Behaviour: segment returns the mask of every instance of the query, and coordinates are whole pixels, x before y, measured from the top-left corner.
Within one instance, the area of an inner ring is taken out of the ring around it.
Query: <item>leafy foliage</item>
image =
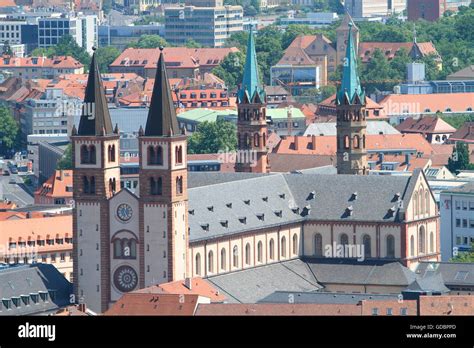
[[[457,262],[474,263],[474,243],[472,243],[471,246],[471,251],[463,252],[459,252],[458,255],[450,259],[451,262]]]
[[[161,46],[165,47],[169,47],[171,46],[165,39],[158,35],[145,35],[147,34],[140,36],[139,40],[134,42],[130,43],[128,47],[139,48],[157,48]]]
[[[72,146],[70,143],[66,148],[66,149],[62,157],[57,163],[56,169],[60,170],[64,170],[73,169],[72,150]]]
[[[121,52],[116,48],[111,46],[108,46],[104,47],[99,47],[96,52],[97,61],[99,68],[99,70],[103,73],[107,72],[108,70],[109,65],[119,56]]]
[[[227,55],[220,65],[213,69],[213,73],[220,78],[224,80],[228,88],[233,89],[237,87],[241,82],[243,78],[243,73],[245,62],[245,55],[241,52],[234,52]]]
[[[195,154],[216,153],[220,151],[235,151],[237,146],[236,125],[230,122],[222,120],[218,120],[217,122],[209,122],[207,121],[200,123],[196,131],[188,139],[188,154]]]
[[[40,48],[33,50],[31,56],[40,56],[44,55],[48,57],[61,56],[71,56],[87,67],[90,63],[91,58],[87,51],[82,47],[79,46],[72,36],[68,35],[64,35],[59,41],[57,45],[46,48]]]
[[[469,152],[467,143],[458,142],[453,150],[453,154],[449,159],[447,168],[453,173],[458,173],[462,170],[474,170],[474,165],[470,164],[469,157]]]
[[[0,106],[0,154],[4,155],[5,154],[18,146],[19,140],[19,127],[17,123],[14,119],[9,109],[3,106]]]

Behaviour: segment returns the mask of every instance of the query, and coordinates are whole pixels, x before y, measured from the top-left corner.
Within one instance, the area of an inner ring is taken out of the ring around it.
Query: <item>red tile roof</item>
[[[457,130],[445,121],[439,117],[431,116],[426,116],[418,119],[410,118],[405,119],[402,123],[395,127],[401,132],[406,133],[434,134],[439,133],[444,133],[446,134],[453,133]]]
[[[56,170],[54,174],[45,182],[42,185],[35,193],[35,199],[37,195],[38,196],[43,196],[53,198],[72,198],[73,194],[72,190],[73,180],[72,170]]]
[[[185,294],[183,295],[177,294],[132,292],[123,295],[118,301],[113,304],[111,308],[104,313],[105,316],[125,315],[129,316],[134,315],[154,316],[177,315],[184,315],[189,316],[194,315],[199,299],[199,295],[191,294]]]
[[[14,68],[33,67],[44,68],[67,69],[75,69],[84,68],[83,64],[82,64],[72,57],[68,56],[60,56],[51,58],[41,57],[14,57],[0,56],[0,67],[7,68]]]
[[[411,52],[414,47],[415,43],[411,42],[361,42],[359,45],[359,56],[365,64],[371,59],[375,50],[378,49],[384,54],[386,58],[390,60],[394,58],[396,54],[396,52],[403,48],[409,53]],[[425,56],[432,54],[439,56],[439,54],[436,49],[434,45],[430,42],[424,42],[422,43],[418,43],[416,44],[421,54]]]
[[[314,137],[315,145],[315,149],[312,148],[312,137],[304,136],[298,136],[294,137],[284,137],[273,152],[279,153],[298,154],[329,155],[335,155],[336,151],[336,136],[318,136]],[[366,149],[371,150],[408,149],[416,149],[419,153],[431,154],[433,150],[430,143],[420,134],[386,134],[380,135],[367,135],[366,142]]]
[[[463,126],[451,135],[450,140],[451,141],[461,141],[470,143],[474,143],[474,122],[465,122]]]

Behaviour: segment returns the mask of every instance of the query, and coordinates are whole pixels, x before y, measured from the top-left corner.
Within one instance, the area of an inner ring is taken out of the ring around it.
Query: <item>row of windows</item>
[[[148,157],[148,162],[147,160],[148,165],[163,165],[163,150],[162,146],[153,146],[149,145],[147,150],[148,154],[147,159]],[[175,164],[178,165],[183,163],[183,148],[181,145],[175,147]]]
[[[464,219],[456,218],[455,223],[456,227],[469,228],[474,228],[474,219]],[[462,221],[462,225],[461,223]]]
[[[214,273],[215,271],[214,254],[212,250],[208,252],[207,259],[207,273]],[[226,271],[227,267],[227,261],[226,248],[222,248],[220,252],[220,271]],[[232,252],[232,267],[236,268],[239,267],[239,251],[237,246],[234,246]],[[198,251],[195,256],[195,273],[200,276],[202,275],[201,262],[201,255]],[[275,259],[275,242],[272,237],[269,242],[268,256],[269,260],[274,261]],[[251,248],[250,243],[247,243],[245,247],[245,252],[244,259],[247,266],[251,265]],[[284,235],[280,241],[280,256],[283,258],[287,257],[286,244],[286,237]],[[257,244],[257,262],[259,263],[263,262],[263,244],[261,240]],[[295,233],[292,238],[292,255],[298,255],[298,237]]]
[[[41,303],[48,303],[50,300],[54,302],[56,295],[56,290],[51,290],[47,292],[41,292],[28,295],[22,295],[18,297],[14,297],[7,299],[2,299],[0,302],[0,312],[6,310],[10,310],[24,306],[29,306],[32,304],[38,305]]]
[[[51,263],[56,263],[57,261],[61,262],[72,261],[72,253],[69,253],[69,256],[64,252],[60,253],[42,254],[37,257],[31,257],[31,258],[26,256],[22,258],[18,257],[5,257],[4,262],[8,264],[22,264],[20,263],[27,264],[36,262],[47,263],[49,258]]]
[[[314,235],[314,256],[319,257],[324,257],[323,240],[322,236],[319,232]],[[386,258],[395,258],[395,239],[393,235],[387,235],[385,241],[386,239]],[[368,235],[364,235],[362,238],[362,242],[364,246],[364,257],[368,258],[372,257],[372,252],[371,248],[372,246],[371,237]],[[349,238],[347,234],[344,233],[339,236],[339,243],[344,246],[350,245]]]
[[[458,236],[460,235],[456,236],[456,245],[463,245],[470,246],[473,242],[474,244],[474,237],[462,236]]]
[[[457,200],[455,202],[455,209],[458,210],[466,210],[474,211],[474,201],[468,201],[470,202],[465,201],[461,201]]]
[[[9,249],[14,249],[24,247],[30,247],[50,245],[54,245],[56,244],[61,245],[66,243],[67,244],[72,244],[72,238],[50,238],[48,239],[42,239],[23,241],[19,241],[15,242],[11,241],[9,244]]]
[[[430,214],[430,195],[429,190],[424,190],[422,186],[417,193],[416,191],[413,196],[413,213],[416,217],[416,215],[425,214]]]
[[[402,307],[404,308],[400,308],[400,315],[404,316],[407,315],[408,315],[408,308]],[[372,307],[372,315],[374,315],[375,316],[380,314],[380,312],[378,308],[374,307],[373,309]],[[393,308],[386,308],[386,315],[393,315]]]
[[[188,95],[184,93],[180,93],[179,97],[181,98],[179,99],[188,99]],[[203,99],[207,98],[207,93],[203,92],[199,94],[199,96],[202,100]],[[197,98],[197,94],[193,92],[189,95],[190,100],[191,99],[195,99]],[[217,94],[215,92],[211,92],[210,94],[210,98],[217,98]],[[220,98],[225,98],[227,97],[227,93],[221,92],[220,94]]]
[[[238,132],[237,136],[239,149],[244,148],[260,147],[260,143],[264,148],[266,145],[266,135],[264,132],[261,136],[259,133],[255,133],[252,138],[249,134],[245,133],[242,137]]]

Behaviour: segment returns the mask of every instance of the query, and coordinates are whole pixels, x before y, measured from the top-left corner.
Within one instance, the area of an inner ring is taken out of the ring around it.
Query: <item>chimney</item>
[[[78,312],[79,311],[85,313],[87,309],[86,305],[85,303],[81,303],[77,305]]]
[[[59,180],[62,181],[64,180],[64,171],[62,170],[60,170]]]
[[[311,137],[312,150],[316,150],[316,137],[317,136],[313,135]]]
[[[185,285],[184,283],[185,287],[186,287],[190,290],[192,290],[192,278],[188,277],[186,277],[185,280]]]
[[[411,154],[410,153],[406,153],[405,156],[405,162],[407,166],[410,165]]]
[[[31,219],[32,215],[31,212],[27,212],[26,214],[26,218],[28,219]]]
[[[381,164],[384,160],[384,154],[383,153],[379,153],[378,155],[379,159],[379,161]]]
[[[294,144],[294,146],[296,151],[300,150],[299,149],[299,137],[296,135],[295,134],[294,141],[295,146]]]

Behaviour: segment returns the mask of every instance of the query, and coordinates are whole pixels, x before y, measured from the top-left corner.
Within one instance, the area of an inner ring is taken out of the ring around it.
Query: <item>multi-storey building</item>
[[[98,21],[97,16],[91,15],[83,15],[81,14],[77,16],[70,15],[62,16],[58,18],[54,17],[44,18],[39,19],[38,24],[38,47],[48,47],[57,45],[64,35],[70,35],[76,41],[79,46],[84,48],[90,53],[92,52],[92,48],[98,44]]]
[[[243,30],[243,8],[239,6],[222,5],[222,1],[217,1],[215,5],[211,7],[201,7],[201,2],[194,5],[185,5],[170,7],[165,9],[165,39],[172,44],[180,46],[184,46],[187,41],[191,39],[207,47],[222,47],[226,41],[232,34]]]
[[[26,21],[2,20],[0,20],[0,42],[3,43],[7,42],[10,44],[19,44],[23,42],[21,40],[22,36],[22,29],[23,25],[26,25]]]
[[[448,261],[451,257],[455,256],[458,252],[471,250],[474,240],[474,183],[467,183],[461,187],[453,188],[441,192],[440,197],[441,231],[441,255],[442,261]]]
[[[445,12],[449,10],[450,11],[456,12],[460,6],[469,6],[472,1],[470,0],[407,0],[407,10],[408,20],[413,21],[420,19],[423,19],[429,21],[435,21],[442,17]]]
[[[14,77],[19,77],[30,80],[33,79],[53,79],[62,74],[82,74],[84,70],[82,64],[72,57],[67,56],[49,58],[43,57],[26,57],[26,58],[10,56],[4,56],[0,57],[0,70]]]
[[[345,7],[351,16],[358,19],[381,16],[389,16],[393,14],[403,12],[406,8],[406,0],[350,0],[345,2]]]

